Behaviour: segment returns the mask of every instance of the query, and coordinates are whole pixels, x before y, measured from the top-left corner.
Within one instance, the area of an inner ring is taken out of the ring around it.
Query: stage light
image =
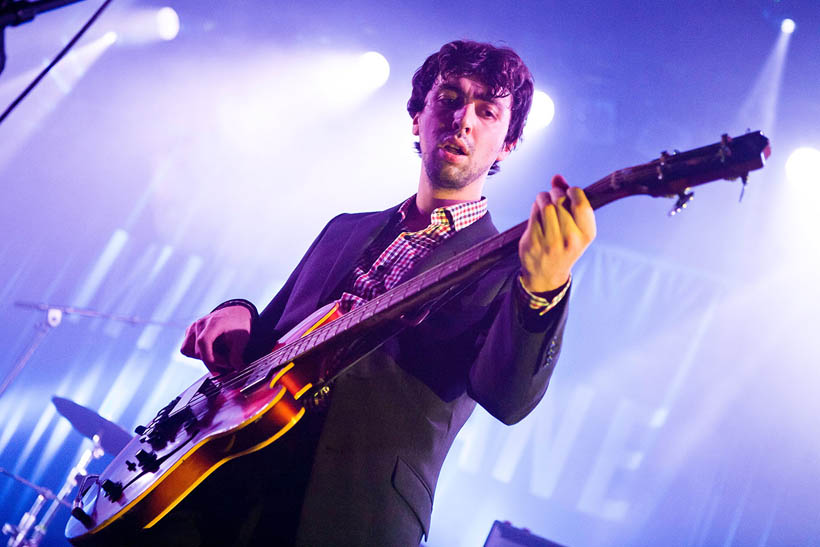
[[[122,45],[129,46],[150,44],[159,41],[171,41],[178,35],[180,28],[180,19],[176,11],[170,7],[160,8],[134,8],[114,15],[108,19],[112,29],[117,32],[118,42]]]
[[[820,184],[820,150],[809,147],[802,147],[795,150],[789,157],[786,162],[785,168],[787,177],[790,182],[797,184],[811,184],[815,185]]]
[[[108,46],[113,45],[117,41],[118,37],[117,33],[113,31],[109,31],[102,36],[101,41],[103,45]]]
[[[119,37],[115,32],[107,32],[101,36],[75,48],[69,52],[63,62],[59,63],[48,73],[47,80],[53,85],[40,85],[38,90],[19,106],[18,110],[11,115],[0,128],[0,168],[10,161],[35,130],[40,130],[42,123],[47,117],[70,92],[85,74]],[[33,80],[42,67],[37,66],[7,81],[0,81],[0,103],[4,106],[10,103],[24,86]]]
[[[160,38],[167,41],[175,38],[179,32],[180,26],[180,21],[177,13],[172,7],[164,7],[159,9],[156,15],[157,31]]]
[[[533,95],[531,108],[525,129],[529,131],[538,130],[545,128],[550,124],[554,117],[555,111],[555,106],[553,101],[548,94],[540,90],[536,90]]]
[[[358,60],[357,67],[357,71],[363,86],[370,90],[376,89],[385,84],[389,76],[390,68],[389,63],[385,57],[379,53],[374,51],[370,51],[361,55]]]
[[[781,32],[786,33],[784,34],[789,34],[793,33],[796,27],[794,20],[787,18],[782,21],[781,26]]]

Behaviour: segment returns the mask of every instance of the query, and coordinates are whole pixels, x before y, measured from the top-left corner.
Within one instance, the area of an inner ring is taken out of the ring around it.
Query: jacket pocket
[[[427,539],[432,509],[432,494],[423,479],[413,468],[398,456],[392,478],[392,483],[395,489],[408,505],[416,516],[422,528],[424,538]]]

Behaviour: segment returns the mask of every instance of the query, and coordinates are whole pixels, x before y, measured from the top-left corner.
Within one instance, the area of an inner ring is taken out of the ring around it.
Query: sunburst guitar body
[[[274,442],[295,425],[306,412],[301,399],[313,386],[309,378],[313,367],[303,364],[286,363],[264,375],[244,375],[240,373],[215,377],[209,374],[201,378],[167,406],[147,426],[138,428],[138,433],[98,478],[92,478],[91,484],[77,501],[66,529],[66,537],[76,545],[107,545],[113,537],[152,527],[214,471],[229,460],[260,449]],[[277,347],[285,346],[341,316],[338,305],[333,303],[317,311],[281,339]]]

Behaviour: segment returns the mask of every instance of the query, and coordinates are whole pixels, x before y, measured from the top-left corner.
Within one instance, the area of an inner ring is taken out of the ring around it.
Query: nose
[[[453,129],[456,130],[458,136],[469,135],[474,127],[476,115],[475,106],[472,102],[466,102],[461,108],[454,112],[453,121]]]

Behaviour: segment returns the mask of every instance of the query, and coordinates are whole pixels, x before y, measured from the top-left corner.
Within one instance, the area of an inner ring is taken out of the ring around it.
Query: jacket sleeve
[[[528,307],[517,291],[521,290],[517,285],[518,273],[517,268],[496,297],[491,308],[497,310],[475,359],[469,370],[467,390],[469,395],[492,415],[504,423],[510,425],[518,422],[534,409],[545,393],[560,352],[561,342],[568,309],[569,290],[559,303],[543,315]]]

